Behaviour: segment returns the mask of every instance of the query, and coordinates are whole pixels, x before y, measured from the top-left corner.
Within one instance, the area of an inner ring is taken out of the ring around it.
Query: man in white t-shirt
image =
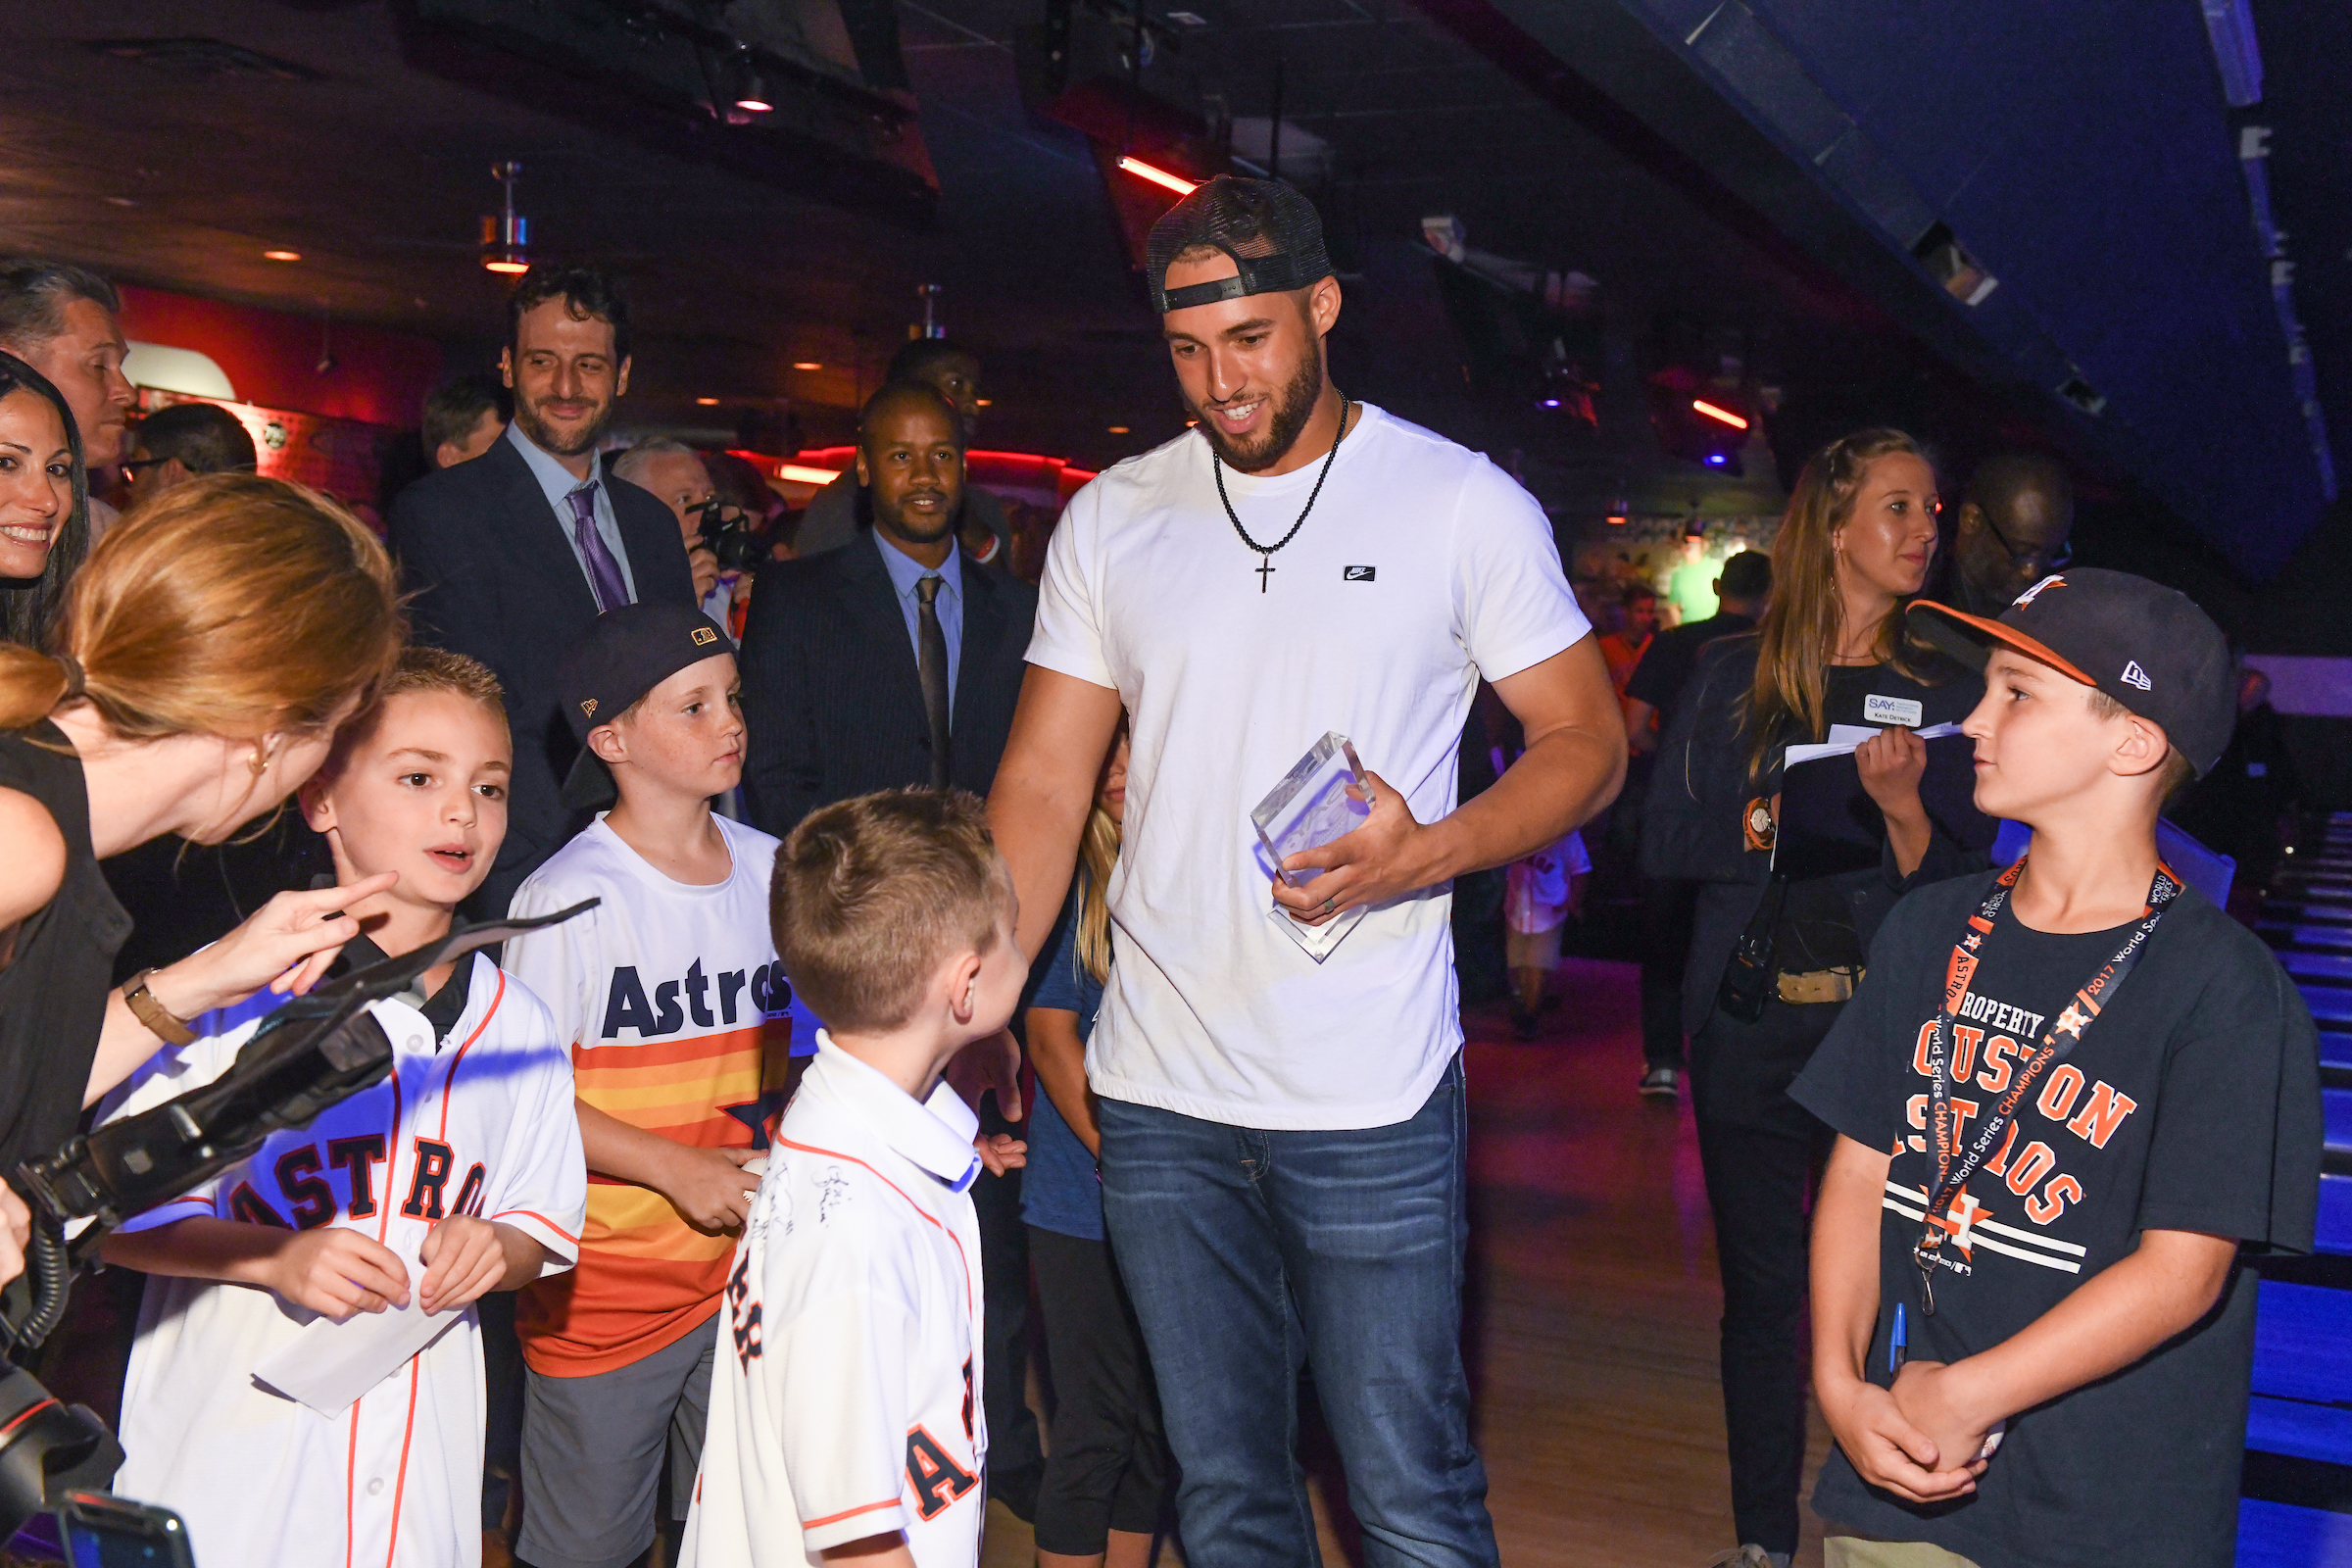
[[[1073,498],[1051,546],[1023,698],[992,798],[992,825],[1017,880],[1023,948],[1037,948],[1066,888],[1097,769],[1124,705],[1134,734],[1124,844],[1109,895],[1119,950],[1087,1063],[1100,1105],[1105,1218],[1150,1348],[1183,1483],[1178,1502],[1195,1568],[1313,1564],[1315,1535],[1291,1450],[1298,1358],[1311,1365],[1373,1562],[1494,1563],[1458,1344],[1464,1172],[1459,1019],[1448,926],[1451,876],[1512,861],[1557,840],[1609,802],[1623,773],[1624,734],[1602,662],[1568,590],[1547,522],[1529,495],[1480,456],[1341,394],[1327,382],[1323,343],[1341,308],[1313,207],[1286,185],[1220,177],[1179,204],[1152,230],[1150,279],[1196,432],[1113,467]],[[1276,884],[1258,861],[1249,810],[1327,730],[1350,737],[1370,775],[1370,815],[1348,837],[1287,862],[1300,887]],[[1457,742],[1482,674],[1525,725],[1528,749],[1494,788],[1455,811]],[[1319,926],[1362,910],[1320,962],[1279,921]]]

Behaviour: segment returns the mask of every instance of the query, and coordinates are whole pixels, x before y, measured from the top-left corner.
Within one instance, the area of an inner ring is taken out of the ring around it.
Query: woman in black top
[[[81,1110],[200,1015],[261,990],[306,991],[359,927],[333,912],[378,886],[280,895],[216,945],[110,992],[111,966],[130,924],[100,874],[98,860],[167,832],[213,844],[278,805],[324,760],[336,727],[362,705],[398,655],[404,636],[392,564],[375,537],[340,508],[296,485],[226,473],[191,480],[111,531],[74,581],[50,653],[0,643],[0,1176],[72,1135]]]
[[[1725,1293],[1721,1354],[1741,1568],[1784,1567],[1798,1543],[1797,1499],[1804,1446],[1804,1386],[1797,1329],[1807,1291],[1807,1198],[1832,1135],[1785,1093],[1850,997],[1878,923],[1907,886],[1982,866],[1992,827],[1966,806],[1932,814],[1920,797],[1927,749],[1914,731],[1965,718],[1983,693],[1981,678],[1905,640],[1900,609],[1923,585],[1937,540],[1935,471],[1905,434],[1870,429],[1830,444],[1805,466],[1773,546],[1774,597],[1756,632],[1710,645],[1676,709],[1651,780],[1643,837],[1643,871],[1700,882],[1683,995],[1693,1102]],[[1881,729],[1855,755],[1881,846],[1878,865],[1791,882],[1772,878],[1783,753],[1790,743],[1823,741],[1836,723]],[[1718,1004],[1736,948],[1748,959],[1746,1003]]]
[[[36,370],[12,355],[0,353],[0,639],[38,647],[57,616],[69,579],[83,562],[88,539],[88,488],[79,436],[64,396]]]

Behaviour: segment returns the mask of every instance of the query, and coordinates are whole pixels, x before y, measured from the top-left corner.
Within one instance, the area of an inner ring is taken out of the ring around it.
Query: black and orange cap
[[[1983,668],[1994,644],[2006,646],[2104,693],[2128,710],[2156,723],[2201,778],[2230,743],[2236,719],[2235,685],[2228,642],[2215,622],[2185,595],[2133,574],[2098,568],[2070,568],[2042,579],[2018,597],[1997,620],[1971,615],[1940,604],[1917,600],[1908,609],[1910,627],[1928,642],[1975,668]]]

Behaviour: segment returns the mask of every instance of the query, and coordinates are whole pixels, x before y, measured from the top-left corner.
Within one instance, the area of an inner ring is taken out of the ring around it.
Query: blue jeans
[[[1314,1568],[1320,1559],[1297,1451],[1298,1369],[1312,1365],[1318,1400],[1347,1471],[1349,1502],[1363,1529],[1366,1565],[1496,1565],[1484,1466],[1471,1442],[1469,1399],[1459,1344],[1466,1194],[1464,1083],[1458,1055],[1422,1108],[1409,1120],[1383,1128],[1341,1131],[1253,1131],[1108,1099],[1101,1102],[1102,1197],[1109,1236],[1158,1380],[1166,1435],[1181,1471],[1178,1506],[1187,1560],[1197,1568]]]

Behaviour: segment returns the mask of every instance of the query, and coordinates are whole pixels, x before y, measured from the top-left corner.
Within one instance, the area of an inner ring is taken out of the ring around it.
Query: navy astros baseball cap
[[[737,652],[733,643],[718,625],[693,607],[663,603],[638,603],[601,613],[589,633],[563,661],[558,673],[559,698],[575,738],[583,743],[560,792],[563,804],[575,808],[603,808],[618,798],[609,766],[584,743],[590,731],[612,720],[675,672],[709,658]]]
[[[2100,568],[2071,568],[2045,577],[2025,592],[1995,620],[1973,616],[1943,605],[1917,600],[1908,609],[1912,628],[1931,644],[1975,668],[1983,668],[1994,643],[2005,645],[2105,694],[2129,710],[2156,723],[2201,777],[2214,765],[2231,739],[2236,719],[2234,666],[2223,632],[2187,596],[2132,574]]]

